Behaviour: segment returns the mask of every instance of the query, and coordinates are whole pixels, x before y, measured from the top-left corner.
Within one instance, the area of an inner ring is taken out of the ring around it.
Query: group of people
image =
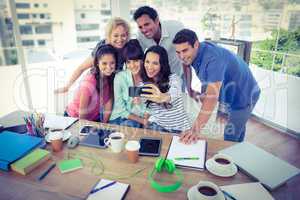
[[[174,133],[180,133],[182,142],[187,144],[198,140],[202,129],[208,120],[218,100],[227,104],[229,109],[229,117],[224,133],[224,139],[232,141],[243,141],[245,134],[245,125],[259,97],[260,89],[249,68],[243,60],[229,51],[212,43],[199,41],[194,31],[184,28],[182,24],[176,21],[161,21],[155,9],[148,6],[144,6],[137,9],[134,14],[134,19],[138,26],[139,32],[137,39],[130,39],[130,29],[128,23],[120,18],[114,18],[107,24],[106,38],[98,43],[90,56],[81,64],[76,69],[65,87],[57,89],[57,93],[66,92],[85,70],[90,69],[81,82],[73,100],[68,105],[65,112],[66,116],[77,117],[90,120],[141,128],[145,128]],[[196,120],[193,124],[183,106],[183,93],[185,89],[192,98],[202,102],[201,109]],[[191,65],[202,83],[201,92],[191,89]],[[140,97],[133,97],[128,93],[131,86],[142,87],[143,92]]]

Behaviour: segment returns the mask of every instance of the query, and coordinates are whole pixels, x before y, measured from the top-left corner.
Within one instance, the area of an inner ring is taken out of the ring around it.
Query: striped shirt
[[[150,117],[149,120],[150,122],[154,122],[166,129],[169,130],[173,130],[184,131],[189,129],[192,127],[192,123],[187,114],[187,113],[184,108],[183,95],[182,96],[181,83],[180,78],[175,74],[171,74],[169,78],[169,83],[170,87],[168,92],[167,92],[170,96],[171,97],[170,104],[172,105],[166,108],[164,105],[162,105],[155,103],[151,103],[149,106]]]

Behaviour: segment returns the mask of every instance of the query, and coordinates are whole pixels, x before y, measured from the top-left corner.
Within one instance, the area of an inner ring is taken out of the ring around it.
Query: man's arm
[[[222,83],[223,82],[215,82],[207,85],[206,92],[205,96],[204,96],[202,104],[201,109],[196,120],[193,125],[192,129],[186,131],[181,134],[181,136],[180,140],[184,143],[188,144],[192,142],[194,142],[200,138],[197,134],[199,134],[201,130],[206,124],[210,117],[217,103],[219,96]]]
[[[72,85],[80,76],[84,71],[92,67],[93,65],[93,59],[90,55],[85,61],[78,66],[72,74],[68,82],[64,87],[56,89],[54,92],[57,93],[63,93],[67,92]]]
[[[189,65],[181,64],[183,65],[184,77],[185,82],[186,86],[189,96],[198,102],[200,99],[201,103],[203,101],[203,97],[200,92],[194,91],[191,86],[192,80],[192,71],[190,66]]]

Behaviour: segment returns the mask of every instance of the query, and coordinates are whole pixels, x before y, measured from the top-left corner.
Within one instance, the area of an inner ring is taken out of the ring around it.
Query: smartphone
[[[151,89],[151,87],[142,86],[142,87],[131,86],[131,88],[130,86],[128,91],[129,93],[130,98],[131,97],[140,97],[142,93],[143,94],[151,94],[153,93],[147,92],[142,91],[142,89]]]
[[[140,137],[140,144],[139,155],[148,156],[152,156],[156,157],[160,155],[162,140],[161,138],[146,137],[142,137],[141,139]]]

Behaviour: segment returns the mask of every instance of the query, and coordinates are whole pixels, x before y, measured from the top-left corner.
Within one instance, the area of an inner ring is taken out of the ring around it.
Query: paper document
[[[129,188],[129,184],[117,182],[114,185],[113,181],[105,179],[101,179],[97,185],[92,189],[95,190],[99,189],[98,191],[90,194],[89,195],[87,199],[88,200],[97,200],[101,199],[110,200],[120,200],[124,199],[127,193]]]
[[[63,130],[68,128],[69,127],[78,120],[78,118],[68,117],[60,116],[52,114],[50,114],[46,113],[45,115],[44,128],[59,129],[63,129]]]
[[[235,199],[242,200],[255,200],[253,199],[260,200],[274,200],[273,198],[265,188],[258,182],[254,183],[239,184],[222,186],[221,185],[221,189],[224,190],[234,197]]]
[[[173,160],[176,166],[182,167],[185,168],[190,168],[200,170],[204,170],[205,163],[206,157],[206,148],[207,144],[205,140],[198,140],[197,143],[188,145],[184,144],[179,141],[179,136],[173,136],[173,137],[169,150],[167,157],[167,159]]]

